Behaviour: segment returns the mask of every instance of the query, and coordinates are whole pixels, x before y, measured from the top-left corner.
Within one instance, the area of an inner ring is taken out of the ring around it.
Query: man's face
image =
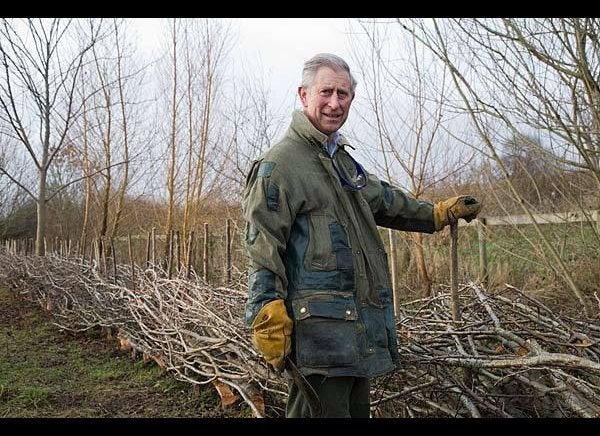
[[[300,86],[298,91],[303,108],[304,113],[316,128],[324,134],[329,135],[337,130],[345,123],[353,97],[351,91],[349,74],[343,70],[338,72],[328,67],[321,67],[317,72],[312,85],[309,89]]]

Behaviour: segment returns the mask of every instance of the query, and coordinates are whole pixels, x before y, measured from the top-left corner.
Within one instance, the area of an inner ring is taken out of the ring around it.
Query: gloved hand
[[[288,315],[283,299],[276,299],[268,303],[261,308],[252,324],[253,334],[252,339],[254,345],[263,356],[266,361],[279,371],[283,370],[284,366],[284,358],[291,352],[291,335],[293,326],[293,322]]]
[[[457,222],[459,218],[463,218],[468,222],[475,218],[483,205],[472,196],[464,196],[453,197],[441,202],[435,204],[433,213],[435,230],[438,231],[442,229],[447,225],[454,222]]]

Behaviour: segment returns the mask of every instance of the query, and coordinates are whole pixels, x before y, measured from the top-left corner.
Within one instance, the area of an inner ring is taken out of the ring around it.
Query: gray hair
[[[340,57],[336,55],[328,53],[319,53],[314,56],[305,62],[302,73],[302,81],[301,86],[305,88],[310,88],[312,85],[318,70],[322,67],[328,67],[336,71],[345,71],[349,74],[350,80],[350,84],[352,95],[354,95],[357,83],[351,72],[348,63]]]

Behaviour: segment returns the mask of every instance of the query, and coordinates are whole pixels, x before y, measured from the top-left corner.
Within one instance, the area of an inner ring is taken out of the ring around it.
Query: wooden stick
[[[194,231],[190,231],[188,240],[187,251],[186,262],[187,260],[186,271],[186,278],[188,278],[189,280],[192,262],[193,249],[194,237]]]
[[[208,224],[206,221],[204,224],[204,231],[203,254],[203,279],[205,283],[207,283],[208,271],[208,236],[209,238],[208,229]]]
[[[110,241],[111,254],[113,270],[113,281],[115,285],[117,282],[117,267],[116,252],[113,238],[111,238]]]
[[[226,218],[226,284],[230,285],[232,276],[232,269],[231,248],[231,220]]]
[[[134,290],[136,289],[135,272],[135,266],[133,258],[131,234],[129,232],[128,235],[128,249],[129,259],[131,271],[131,277],[132,289]]]
[[[146,255],[146,265],[145,263],[146,268],[149,268],[150,264],[151,252],[151,237],[152,233],[149,231],[147,236]]]
[[[452,312],[452,318],[454,323],[457,323],[461,321],[460,309],[460,305],[458,293],[458,262],[457,247],[458,229],[457,222],[450,223],[450,243],[451,265],[450,277],[451,279],[451,290]]]

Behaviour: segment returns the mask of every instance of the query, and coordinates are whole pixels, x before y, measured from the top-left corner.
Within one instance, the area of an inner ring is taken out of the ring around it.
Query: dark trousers
[[[312,375],[305,377],[316,392],[320,400],[322,409],[322,417],[357,418],[368,418],[370,410],[369,393],[369,379],[362,377],[327,377],[319,375]],[[308,403],[302,393],[292,380],[288,378],[288,399],[286,407],[286,418],[310,418],[311,414]]]

